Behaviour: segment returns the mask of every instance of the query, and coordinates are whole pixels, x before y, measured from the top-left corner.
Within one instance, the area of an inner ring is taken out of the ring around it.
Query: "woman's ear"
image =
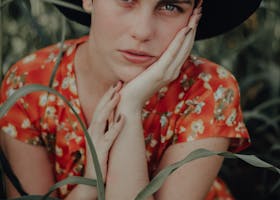
[[[92,0],[82,0],[83,2],[83,8],[87,13],[91,13],[93,8],[93,4]]]

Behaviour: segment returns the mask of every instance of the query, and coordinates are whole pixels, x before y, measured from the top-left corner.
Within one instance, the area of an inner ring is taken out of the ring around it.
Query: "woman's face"
[[[194,6],[194,0],[93,0],[93,10],[91,30],[91,34],[93,41],[91,45],[95,59],[98,59],[99,64],[101,63],[103,67],[108,67],[111,72],[115,74],[117,78],[126,82],[134,78],[157,60],[162,54],[180,29],[187,25],[190,16]]]

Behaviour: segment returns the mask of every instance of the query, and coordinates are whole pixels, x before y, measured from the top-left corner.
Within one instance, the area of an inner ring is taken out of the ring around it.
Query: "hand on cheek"
[[[134,79],[127,84],[121,91],[122,99],[121,101],[131,102],[131,104],[134,108],[141,109],[144,103],[155,93],[162,87],[166,85],[176,79],[179,75],[183,64],[189,55],[193,47],[194,42],[195,38],[196,30],[198,23],[201,17],[201,8],[195,8],[190,18],[188,25],[179,31],[171,42],[168,47],[159,59],[146,70],[140,74]]]

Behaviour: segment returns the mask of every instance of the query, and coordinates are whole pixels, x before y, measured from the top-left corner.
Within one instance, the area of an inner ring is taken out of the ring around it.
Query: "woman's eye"
[[[160,8],[160,10],[168,12],[177,12],[182,13],[183,11],[184,10],[180,7],[176,5],[172,4],[164,4],[166,5],[162,5]]]
[[[167,4],[169,5],[165,5],[165,10],[172,11],[173,11],[177,8],[173,5]]]

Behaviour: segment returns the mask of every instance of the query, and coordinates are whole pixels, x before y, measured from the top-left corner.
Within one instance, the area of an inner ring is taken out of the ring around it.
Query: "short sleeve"
[[[7,112],[0,120],[1,134],[6,133],[14,138],[26,143],[34,145],[42,145],[39,128],[39,115],[37,103],[37,97],[40,93],[33,93],[35,94],[25,96],[25,97],[19,99]],[[0,96],[1,100],[0,102],[2,106],[8,99],[17,89],[21,87],[25,84],[26,76],[25,74],[19,74],[17,71],[17,67],[13,66],[8,72],[5,77],[2,83],[1,87],[1,91]]]
[[[197,67],[193,70],[197,72],[195,76],[188,78],[192,79],[193,84],[184,95],[180,102],[176,105],[175,113],[179,116],[175,125],[175,134],[174,143],[184,142],[211,137],[223,137],[230,138],[230,144],[229,151],[237,152],[247,147],[250,143],[249,135],[243,121],[242,113],[240,105],[240,99],[239,88],[236,80],[231,73],[222,67],[214,64],[213,65]]]

